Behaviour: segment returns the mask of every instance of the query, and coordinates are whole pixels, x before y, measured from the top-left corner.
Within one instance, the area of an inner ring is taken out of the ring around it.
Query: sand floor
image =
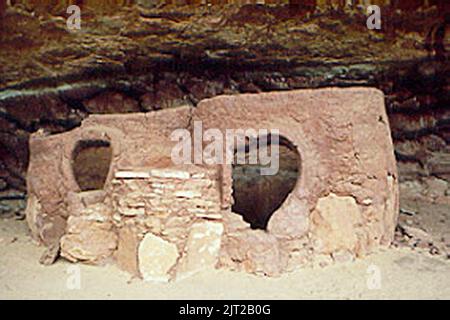
[[[266,278],[221,270],[212,270],[175,283],[151,283],[132,278],[112,265],[100,266],[73,265],[60,259],[56,264],[47,267],[40,265],[38,261],[44,249],[35,244],[29,236],[25,222],[12,219],[0,219],[0,299],[327,299],[450,299],[450,260],[405,248],[401,249],[384,249],[377,253],[353,262],[337,264],[323,268],[309,268],[285,275],[279,278]]]

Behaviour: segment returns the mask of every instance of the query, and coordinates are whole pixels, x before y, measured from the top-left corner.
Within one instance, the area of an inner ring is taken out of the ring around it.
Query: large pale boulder
[[[141,242],[138,249],[138,254],[139,270],[143,279],[147,281],[160,281],[164,282],[170,280],[171,277],[169,273],[177,261],[179,254],[176,245],[165,240],[150,233],[147,233]]]

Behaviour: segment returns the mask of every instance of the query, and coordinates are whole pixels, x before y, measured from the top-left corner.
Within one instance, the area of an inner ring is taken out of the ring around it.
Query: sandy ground
[[[37,263],[44,249],[38,246],[30,239],[25,222],[12,219],[0,219],[0,299],[7,299],[322,299],[326,298],[337,299],[450,299],[450,261],[441,256],[432,256],[426,253],[413,251],[407,248],[399,249],[386,249],[354,262],[337,264],[323,268],[301,270],[278,278],[265,278],[222,270],[212,270],[175,283],[151,283],[131,278],[128,274],[119,270],[114,265],[97,266],[74,265],[60,259],[56,264],[46,267]]]

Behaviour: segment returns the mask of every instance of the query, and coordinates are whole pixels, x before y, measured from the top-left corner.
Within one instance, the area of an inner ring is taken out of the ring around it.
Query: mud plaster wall
[[[170,133],[176,129],[188,127],[190,108],[179,108],[175,110],[169,110],[156,113],[124,115],[112,115],[92,116],[84,121],[82,127],[78,128],[66,133],[46,137],[38,133],[31,136],[30,141],[30,147],[31,159],[28,171],[27,187],[30,194],[27,207],[34,210],[27,210],[27,219],[34,235],[46,244],[50,244],[58,240],[64,232],[65,219],[70,215],[69,206],[76,206],[81,200],[75,195],[68,196],[68,192],[76,193],[80,191],[73,174],[72,167],[72,161],[73,153],[78,141],[95,139],[109,141],[111,145],[113,154],[110,169],[105,188],[109,185],[113,176],[113,172],[119,169],[142,167],[163,167],[171,163],[170,154],[171,149],[174,144],[170,140]]]
[[[398,206],[397,173],[388,123],[384,108],[383,95],[379,90],[358,88],[353,89],[304,90],[282,93],[266,93],[254,95],[226,96],[201,101],[193,113],[193,120],[203,120],[204,129],[218,128],[224,132],[227,128],[280,129],[280,134],[297,146],[302,160],[300,179],[291,194],[279,210],[274,213],[269,221],[267,232],[242,229],[242,223],[234,224],[235,215],[227,216],[232,220],[225,223],[226,236],[221,263],[229,267],[267,274],[276,274],[308,260],[310,252],[339,255],[363,255],[377,245],[391,243],[396,223]],[[223,195],[231,198],[231,185],[225,185]],[[224,176],[229,177],[231,173],[230,167],[224,167]]]
[[[28,191],[30,196],[27,212],[27,218],[34,235],[47,244],[57,241],[64,233],[75,234],[74,248],[90,237],[93,233],[80,237],[79,218],[87,225],[86,230],[105,232],[99,248],[94,248],[84,260],[67,253],[68,259],[97,262],[115,254],[119,264],[130,272],[143,274],[143,268],[132,254],[138,250],[137,256],[150,252],[155,248],[164,248],[163,263],[168,268],[162,274],[154,271],[145,273],[151,278],[174,278],[173,268],[190,237],[186,229],[180,234],[169,232],[163,239],[148,231],[152,228],[160,228],[159,232],[170,230],[161,220],[155,219],[160,211],[153,209],[166,207],[168,211],[162,213],[170,216],[173,207],[175,218],[188,221],[177,223],[185,228],[195,221],[192,209],[198,207],[170,199],[187,198],[195,203],[205,201],[212,205],[206,209],[212,216],[201,217],[204,223],[217,219],[223,224],[224,234],[216,224],[210,228],[201,224],[196,226],[214,234],[222,240],[218,266],[267,275],[276,275],[313,261],[316,256],[339,259],[363,255],[379,245],[391,243],[398,213],[398,193],[396,168],[383,94],[376,89],[362,88],[339,89],[335,88],[219,97],[202,101],[196,109],[182,108],[145,114],[115,115],[89,117],[80,128],[64,134],[46,137],[32,135]],[[280,134],[296,146],[302,158],[301,177],[294,189],[280,209],[273,214],[266,231],[254,230],[237,215],[231,212],[231,166],[189,166],[180,172],[188,172],[187,179],[193,179],[192,170],[203,170],[203,175],[210,175],[207,189],[197,188],[189,181],[189,186],[195,190],[183,190],[182,183],[169,180],[155,181],[151,170],[171,169],[170,153],[174,142],[170,142],[170,133],[177,128],[192,128],[192,120],[202,120],[204,129],[217,128],[223,131],[228,128],[279,129]],[[70,170],[70,155],[78,139],[102,138],[111,142],[114,157],[104,191],[79,193]],[[150,168],[136,177],[132,171],[143,167]],[[134,183],[132,178],[146,178],[150,181]],[[153,194],[153,202],[141,198]],[[128,205],[127,211],[122,211],[122,201]],[[131,222],[123,226],[121,216]],[[63,252],[68,252],[66,244],[62,241]],[[149,191],[148,186],[160,186]],[[188,193],[177,196],[176,191]],[[69,226],[64,226],[69,215]],[[146,216],[142,222],[138,216]]]

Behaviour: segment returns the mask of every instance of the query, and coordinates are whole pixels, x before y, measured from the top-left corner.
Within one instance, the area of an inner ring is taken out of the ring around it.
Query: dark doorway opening
[[[233,185],[233,193],[234,203],[232,207],[232,211],[243,216],[244,220],[250,224],[252,229],[266,229],[271,216],[283,203],[294,188],[300,176],[301,166],[301,158],[295,146],[288,140],[282,136],[278,136],[279,160],[279,168],[276,174],[272,175],[261,175],[261,168],[268,167],[268,165],[262,165],[258,155],[257,164],[237,164],[237,151],[240,148],[235,148],[235,155],[232,173]],[[245,146],[246,159],[253,148],[257,148],[258,152],[266,146],[270,149],[273,143],[273,139],[269,136],[266,144],[261,145],[260,140],[251,147],[247,142]]]
[[[111,163],[112,155],[112,149],[108,141],[98,140],[83,140],[78,143],[73,154],[73,159],[72,166],[75,179],[82,191],[103,189],[105,183],[107,178]]]

